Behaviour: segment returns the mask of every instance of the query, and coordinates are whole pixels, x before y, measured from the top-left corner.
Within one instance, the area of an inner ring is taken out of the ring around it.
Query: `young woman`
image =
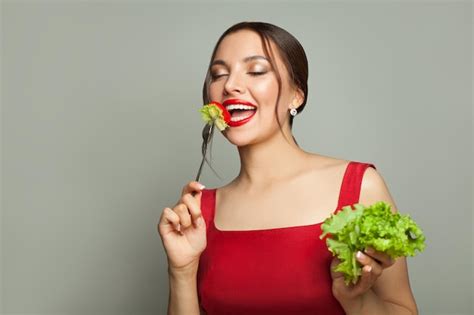
[[[214,49],[203,89],[204,104],[214,100],[228,107],[233,117],[229,127],[222,132],[225,138],[237,147],[241,164],[240,172],[229,184],[219,188],[205,189],[197,182],[191,181],[183,188],[181,197],[174,207],[164,209],[158,225],[158,230],[168,257],[170,286],[168,314],[176,315],[209,314],[289,314],[322,314],[326,315],[349,314],[386,314],[390,315],[417,314],[417,307],[410,287],[405,256],[392,261],[385,253],[367,250],[356,259],[363,265],[363,275],[355,285],[345,286],[342,274],[332,271],[338,260],[332,257],[324,241],[320,239],[322,221],[343,206],[358,203],[369,205],[381,200],[391,204],[393,212],[398,211],[382,177],[373,164],[341,159],[308,152],[301,149],[292,135],[293,118],[305,108],[307,97],[308,62],[302,46],[290,33],[275,25],[259,22],[242,22],[231,27],[220,37]]]

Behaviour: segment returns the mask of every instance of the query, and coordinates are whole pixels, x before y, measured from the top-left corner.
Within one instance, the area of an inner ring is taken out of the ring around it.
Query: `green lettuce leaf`
[[[203,105],[199,110],[201,114],[202,119],[208,124],[211,125],[214,123],[219,130],[222,131],[226,128],[228,127],[228,125],[225,120],[223,110],[216,105],[216,104],[211,103],[209,104]]]
[[[368,207],[358,203],[346,206],[325,220],[321,226],[322,232],[320,239],[326,238],[326,242],[329,251],[341,261],[334,270],[343,273],[346,285],[355,284],[361,274],[362,266],[355,257],[357,251],[363,251],[367,247],[371,247],[378,251],[384,252],[394,259],[403,256],[415,256],[415,250],[422,252],[425,248],[425,237],[422,231],[409,215],[402,215],[398,213],[392,213],[390,204],[380,201]]]

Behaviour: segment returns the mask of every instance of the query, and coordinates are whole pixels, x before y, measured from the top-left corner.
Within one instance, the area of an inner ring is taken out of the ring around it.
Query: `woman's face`
[[[224,136],[232,143],[239,146],[260,142],[280,131],[275,115],[275,107],[278,91],[278,84],[275,72],[272,68],[270,62],[266,60],[259,35],[251,30],[241,30],[227,36],[221,41],[210,69],[212,78],[209,88],[209,94],[210,100],[222,103],[229,99],[236,99],[248,102],[256,106],[256,111],[249,121],[239,126],[226,128],[223,132]],[[273,53],[282,81],[282,88],[278,110],[279,119],[284,129],[289,127],[289,107],[295,97],[295,90],[290,88],[288,73],[280,57],[276,46],[271,42]],[[247,59],[252,56],[261,56]]]

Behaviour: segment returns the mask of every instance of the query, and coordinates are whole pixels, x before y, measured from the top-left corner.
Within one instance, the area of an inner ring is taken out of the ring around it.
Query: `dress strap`
[[[212,219],[214,215],[215,195],[215,188],[206,188],[202,190],[201,201],[201,211],[205,221],[207,229],[209,227]]]
[[[365,171],[368,167],[372,167],[376,169],[375,165],[371,163],[367,163],[354,161],[350,161],[346,169],[341,187],[338,206],[334,214],[339,210],[345,206],[354,204],[359,202],[362,179]]]

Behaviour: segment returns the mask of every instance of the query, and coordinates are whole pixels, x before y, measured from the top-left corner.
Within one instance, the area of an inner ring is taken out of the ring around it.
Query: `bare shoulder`
[[[308,154],[308,163],[305,163],[306,167],[305,174],[312,174],[308,177],[304,177],[308,179],[307,187],[313,191],[318,190],[314,187],[319,187],[320,192],[319,196],[327,196],[322,198],[327,198],[326,206],[329,204],[333,204],[338,197],[341,183],[348,165],[351,161],[345,159],[317,154]]]
[[[397,208],[392,196],[391,195],[387,184],[381,173],[375,169],[371,167],[367,167],[364,173],[362,178],[360,195],[359,202],[365,205],[370,205],[378,201],[384,201],[391,205],[392,212],[397,212]]]
[[[347,160],[335,157],[328,156],[317,154],[311,153],[313,154],[309,154],[309,158],[310,162],[309,164],[311,169],[317,171],[323,171],[332,172],[334,171],[339,172],[344,169],[351,160]]]

